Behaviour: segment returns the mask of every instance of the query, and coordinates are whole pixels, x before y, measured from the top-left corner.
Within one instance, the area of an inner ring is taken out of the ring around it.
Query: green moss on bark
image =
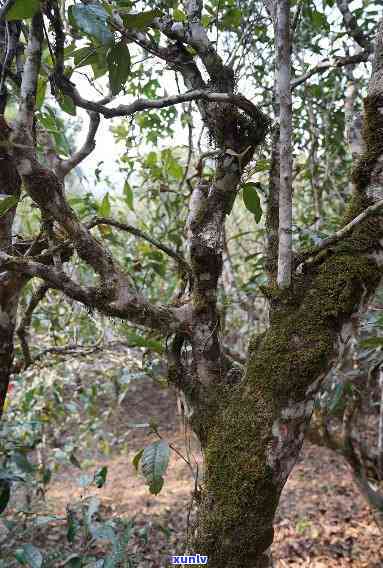
[[[207,422],[205,451],[206,477],[200,508],[195,548],[198,552],[208,554],[210,568],[256,568],[267,565],[263,554],[272,542],[273,533],[272,524],[281,489],[299,451],[300,441],[293,445],[294,436],[303,439],[303,432],[307,419],[305,403],[313,396],[307,393],[313,383],[327,372],[334,356],[336,341],[343,326],[359,308],[361,303],[369,298],[380,282],[382,272],[373,258],[383,236],[382,224],[371,216],[355,228],[351,235],[321,253],[307,268],[308,272],[294,277],[292,288],[286,291],[273,286],[263,289],[272,307],[270,329],[260,336],[254,335],[250,341],[247,371],[243,382],[225,391],[205,393],[213,398]],[[383,153],[383,116],[377,112],[378,99],[369,97],[365,103],[366,120],[365,135],[366,153],[355,170],[353,177],[355,192],[344,220],[345,225],[372,203],[366,191],[374,180],[374,171],[378,159]],[[283,412],[288,409],[286,428],[293,430],[283,439]],[[295,408],[304,410],[294,418]]]
[[[273,443],[273,425],[287,405],[305,400],[307,390],[314,380],[328,370],[334,351],[335,338],[342,325],[357,308],[363,295],[373,292],[382,275],[374,261],[361,255],[339,253],[330,257],[311,274],[295,279],[293,292],[274,291],[274,301],[280,302],[280,310],[275,310],[272,324],[269,330],[261,336],[255,336],[250,340],[248,369],[243,383],[220,393],[219,398],[215,398],[215,409],[210,419],[205,453],[206,467],[206,480],[200,512],[198,549],[209,554],[209,562],[214,568],[220,566],[230,567],[258,566],[247,562],[252,558],[256,559],[269,545],[272,539],[272,523],[282,487],[270,466],[267,454]]]

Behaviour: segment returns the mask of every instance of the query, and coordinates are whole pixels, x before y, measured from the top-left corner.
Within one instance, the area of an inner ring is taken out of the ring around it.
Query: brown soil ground
[[[313,568],[352,567],[383,567],[383,556],[382,535],[376,527],[371,513],[354,485],[347,465],[330,451],[307,444],[284,490],[277,515],[274,554],[277,567],[302,566]],[[108,466],[108,479],[104,488],[90,491],[100,497],[106,517],[115,516],[134,517],[136,524],[148,528],[148,543],[140,545],[143,556],[139,568],[163,568],[168,565],[165,559],[170,554],[182,554],[193,482],[189,468],[178,455],[173,454],[163,490],[156,498],[150,494],[141,477],[136,474],[131,460],[138,450],[154,438],[141,430],[134,430],[130,438],[129,453],[96,462]],[[174,395],[149,381],[139,381],[124,402],[129,422],[147,422],[149,417],[157,421],[161,434],[184,453],[182,429],[177,415]],[[77,469],[65,471],[51,484],[47,496],[48,509],[58,514],[63,514],[67,503],[77,501],[84,496],[75,479],[79,477]],[[43,532],[35,535],[35,543],[46,544],[46,537]],[[200,456],[194,447],[193,454],[196,460],[200,462]],[[120,415],[119,428],[123,429],[124,425]],[[60,536],[52,535],[53,544]]]

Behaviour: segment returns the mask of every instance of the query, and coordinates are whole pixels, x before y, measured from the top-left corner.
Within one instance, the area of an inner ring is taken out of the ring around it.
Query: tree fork
[[[262,335],[255,335],[250,339],[247,369],[243,380],[239,385],[216,387],[210,393],[211,410],[206,421],[204,450],[205,476],[193,545],[194,550],[209,557],[209,565],[213,568],[262,568],[271,565],[270,546],[273,540],[273,520],[282,489],[298,457],[311,416],[315,397],[322,380],[332,365],[339,345],[353,315],[363,310],[381,281],[382,272],[381,243],[383,239],[383,224],[380,217],[368,217],[354,227],[352,232],[317,255],[309,265],[303,265],[301,274],[294,274],[291,288],[282,290],[274,285],[264,289],[270,301],[271,315],[269,329]],[[345,223],[359,214],[374,201],[372,189],[382,182],[379,162],[383,154],[381,135],[383,128],[383,86],[382,82],[383,28],[381,23],[378,35],[375,60],[369,95],[365,100],[364,133],[366,151],[354,169],[354,192]]]

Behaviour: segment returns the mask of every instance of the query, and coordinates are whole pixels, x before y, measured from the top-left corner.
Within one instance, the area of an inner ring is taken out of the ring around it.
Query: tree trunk
[[[380,272],[375,262],[358,253],[356,247],[353,252],[335,252],[323,263],[311,268],[310,274],[294,277],[294,292],[286,293],[278,291],[272,300],[274,311],[270,328],[264,335],[251,339],[247,371],[243,382],[235,388],[224,387],[220,393],[211,393],[215,408],[209,423],[204,452],[206,463],[206,478],[201,502],[195,551],[209,556],[209,567],[255,567],[268,565],[264,555],[273,541],[273,519],[282,489],[298,457],[313,407],[313,401],[321,380],[328,371],[336,351],[336,345],[344,324],[359,307],[367,292],[372,294],[380,280]]]
[[[13,342],[17,310],[20,294],[25,282],[25,276],[16,273],[2,272],[0,276],[0,417],[1,417],[7,393],[13,360]],[[10,130],[2,117],[0,117],[0,170],[0,191],[3,199],[12,196],[19,198],[21,181],[12,159],[5,150]],[[9,252],[12,246],[12,228],[16,207],[14,206],[4,214],[0,216],[0,251]]]
[[[381,257],[376,253],[382,249],[383,227],[379,217],[368,217],[345,238],[317,254],[313,253],[306,263],[296,263],[291,288],[283,290],[272,285],[263,290],[270,302],[271,313],[269,331],[250,339],[247,368],[242,383],[235,385],[210,385],[194,412],[193,425],[202,443],[205,461],[205,477],[199,500],[198,518],[193,546],[196,553],[208,555],[210,568],[254,568],[270,566],[270,546],[273,540],[273,520],[282,489],[298,457],[313,408],[314,398],[323,377],[327,374],[353,315],[363,308],[381,281]],[[383,24],[377,40],[377,50],[369,96],[365,99],[364,136],[366,151],[355,168],[353,176],[354,195],[344,223],[350,221],[371,204],[377,183],[382,186],[381,168],[383,119],[382,73],[383,65]]]
[[[14,350],[14,335],[18,305],[21,292],[25,283],[25,278],[20,277],[20,275],[6,272],[0,275],[0,418],[2,414],[9,384],[12,369]]]

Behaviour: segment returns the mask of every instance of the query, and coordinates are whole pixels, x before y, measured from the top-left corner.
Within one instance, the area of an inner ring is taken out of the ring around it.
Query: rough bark
[[[276,22],[275,26],[277,61],[277,88],[280,111],[279,119],[280,123],[280,179],[279,202],[279,238],[277,282],[280,288],[288,288],[291,282],[292,262],[292,108],[291,85],[291,61],[290,0],[279,0],[276,5]]]
[[[11,373],[13,358],[13,341],[17,309],[20,293],[25,282],[25,276],[4,271],[0,273],[0,417],[3,410]],[[0,139],[3,144],[0,145],[0,191],[3,197],[8,196],[19,198],[21,181],[13,161],[7,152],[4,146],[8,139],[10,130],[3,117],[0,117]],[[16,209],[15,205],[0,218],[0,251],[8,251],[12,245],[12,227]]]
[[[269,548],[273,539],[273,520],[281,491],[298,457],[313,407],[314,398],[321,381],[333,362],[343,331],[354,314],[359,313],[381,280],[381,242],[383,238],[383,225],[379,216],[367,217],[340,241],[336,242],[293,275],[291,287],[288,291],[270,287],[264,290],[271,302],[270,328],[262,336],[254,336],[250,342],[247,369],[243,381],[236,386],[222,385],[205,394],[204,410],[204,452],[206,467],[205,481],[200,495],[199,514],[194,545],[196,551],[209,556],[209,565],[213,568],[256,568],[270,565]],[[378,32],[377,49],[369,93],[365,101],[364,126],[364,142],[366,151],[355,168],[353,176],[355,192],[345,220],[345,224],[372,204],[372,188],[382,184],[381,162],[383,154],[381,133],[383,126],[383,87],[382,83],[383,23]]]

